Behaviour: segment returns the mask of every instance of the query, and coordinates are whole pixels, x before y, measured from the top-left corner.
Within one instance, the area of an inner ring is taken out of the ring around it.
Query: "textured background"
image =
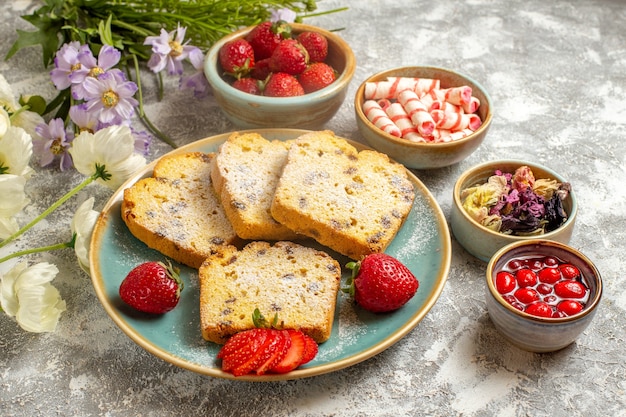
[[[452,237],[453,255],[449,278],[442,295],[425,319],[399,343],[361,364],[330,374],[289,382],[253,384],[205,377],[173,366],[140,349],[116,327],[100,305],[88,277],[78,268],[71,250],[32,257],[56,263],[61,271],[55,282],[68,306],[55,333],[39,335],[23,332],[12,319],[0,314],[0,408],[3,416],[40,415],[122,416],[217,415],[224,416],[283,415],[306,416],[414,415],[513,416],[626,416],[626,332],[625,191],[626,135],[626,3],[620,0],[544,1],[472,0],[467,2],[408,0],[325,0],[319,3],[320,10],[349,5],[349,11],[306,21],[329,29],[346,27],[342,34],[357,55],[358,65],[349,96],[369,74],[400,65],[437,65],[459,70],[481,83],[490,92],[496,112],[491,129],[482,147],[462,163],[444,169],[415,172],[431,191],[447,217],[450,210],[452,186],[459,173],[476,164],[491,159],[520,158],[543,163],[570,180],[579,198],[579,216],[571,244],[595,261],[606,283],[603,301],[594,322],[573,345],[557,353],[540,355],[522,351],[504,342],[490,322],[483,298],[484,263],[468,255]],[[177,90],[173,81],[160,104],[150,92],[145,99],[150,118],[179,144],[234,130],[210,98],[200,102]],[[0,61],[0,71],[18,93],[54,95],[47,71],[42,68],[39,49],[21,51],[9,61]],[[112,193],[100,186],[86,189],[9,250],[53,242],[69,237],[69,220],[78,204],[93,194],[99,210]],[[27,190],[33,202],[24,212],[21,222],[31,219],[83,177],[74,173],[63,174],[53,169],[38,169]],[[20,0],[0,3],[0,54],[3,58],[15,38],[15,28],[30,29],[19,17],[40,4],[34,1]],[[351,97],[326,127],[347,138],[361,140],[355,124]],[[154,159],[170,149],[156,142],[148,159]]]

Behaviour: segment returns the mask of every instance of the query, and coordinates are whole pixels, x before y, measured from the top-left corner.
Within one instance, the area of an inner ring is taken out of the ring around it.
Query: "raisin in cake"
[[[223,245],[235,244],[237,237],[213,189],[210,176],[211,164],[215,154],[211,153],[191,152],[162,157],[155,166],[152,177],[141,179],[130,187],[125,189],[121,209],[122,218],[133,235],[148,246],[177,261],[193,268],[199,268],[203,261]]]
[[[272,245],[268,242],[256,241],[250,243],[239,251],[234,247],[224,248],[221,252],[208,257],[199,269],[200,291],[200,314],[202,335],[206,340],[221,344],[234,334],[254,327],[252,316],[256,307],[269,320],[276,314],[283,327],[299,329],[320,343],[325,341],[330,337],[341,276],[341,268],[337,261],[324,252],[291,242],[281,241]]]
[[[344,255],[357,260],[370,253],[383,252],[396,235],[411,209],[415,194],[413,185],[404,166],[389,159],[386,155],[373,150],[359,151],[345,140],[337,137],[330,131],[310,132],[292,141],[285,166],[277,185],[271,209],[272,217],[294,231],[312,238],[324,245]]]
[[[214,162],[211,177],[216,191],[222,202],[226,214],[238,236],[243,239],[256,240],[292,240],[298,238],[295,232],[276,221],[269,213],[276,185],[287,157],[289,143],[277,140],[269,141],[257,133],[234,133],[220,147]]]

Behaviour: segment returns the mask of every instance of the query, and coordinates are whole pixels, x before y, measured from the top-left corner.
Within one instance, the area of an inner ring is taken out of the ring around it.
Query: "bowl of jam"
[[[579,251],[563,243],[544,239],[531,239],[507,245],[494,254],[488,264],[486,272],[486,305],[491,320],[499,332],[513,344],[522,349],[533,352],[550,352],[560,350],[573,343],[588,326],[594,317],[602,296],[602,279],[594,263]]]

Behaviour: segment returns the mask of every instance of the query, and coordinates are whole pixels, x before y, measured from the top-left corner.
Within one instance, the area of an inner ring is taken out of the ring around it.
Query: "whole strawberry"
[[[323,62],[326,60],[328,52],[328,42],[325,36],[316,32],[306,31],[299,34],[296,39],[304,46],[309,56],[309,62]]]
[[[259,61],[270,57],[277,46],[283,39],[287,39],[291,37],[291,27],[286,21],[279,21],[275,22],[267,21],[259,24],[252,29],[245,38],[250,44],[254,50],[255,60]]]
[[[365,256],[361,261],[347,263],[346,267],[352,270],[352,277],[348,287],[342,290],[350,293],[358,304],[365,309],[377,313],[387,312],[399,309],[414,296],[419,286],[419,282],[407,267],[395,258],[382,252]]]
[[[298,77],[298,79],[304,90],[307,94],[321,89],[333,83],[336,79],[336,71],[326,63],[320,62],[316,62],[309,65]]]
[[[261,95],[261,90],[259,86],[260,81],[254,78],[245,77],[235,80],[232,85],[232,86],[237,89],[244,92],[255,95]]]
[[[308,54],[305,48],[295,39],[285,39],[279,44],[273,52],[270,58],[270,70],[273,72],[282,72],[294,75],[300,74],[305,70],[309,60]]]
[[[277,72],[270,75],[264,87],[263,92],[264,95],[270,97],[290,97],[304,95],[304,91],[298,80],[292,75],[281,72]]]
[[[168,266],[161,262],[150,261],[141,264],[131,270],[122,282],[119,288],[119,294],[122,300],[133,308],[143,312],[155,314],[163,314],[173,309],[178,303],[180,298],[180,294],[183,289],[183,283],[179,276],[178,272],[168,261]]]
[[[255,64],[254,52],[252,46],[244,39],[239,38],[230,41],[223,45],[219,52],[219,61],[223,71],[236,78],[240,78],[248,74]]]

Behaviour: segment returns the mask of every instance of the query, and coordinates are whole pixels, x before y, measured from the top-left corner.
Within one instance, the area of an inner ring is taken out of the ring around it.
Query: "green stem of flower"
[[[81,183],[67,193],[54,203],[47,209],[29,223],[0,243],[0,248],[4,247],[10,242],[20,236],[40,221],[42,220],[85,187],[98,178],[102,178],[102,172],[98,171],[91,176],[87,178]]]
[[[30,109],[30,107],[29,105],[25,105],[16,110],[16,111],[9,116],[9,120],[12,121],[13,121],[15,117],[21,113]]]
[[[35,253],[45,252],[55,250],[67,248],[73,248],[75,243],[75,239],[76,235],[74,235],[72,240],[68,242],[35,248],[27,249],[20,251],[15,252],[0,259],[0,264],[6,261],[17,257]]]
[[[145,113],[143,106],[143,98],[141,78],[140,73],[138,60],[136,55],[132,53],[131,57],[133,61],[133,64],[136,77],[136,82],[138,89],[139,115],[138,113],[139,118],[146,127],[156,136],[161,140],[172,147],[174,149],[178,147],[169,137],[161,132],[150,120]]]

